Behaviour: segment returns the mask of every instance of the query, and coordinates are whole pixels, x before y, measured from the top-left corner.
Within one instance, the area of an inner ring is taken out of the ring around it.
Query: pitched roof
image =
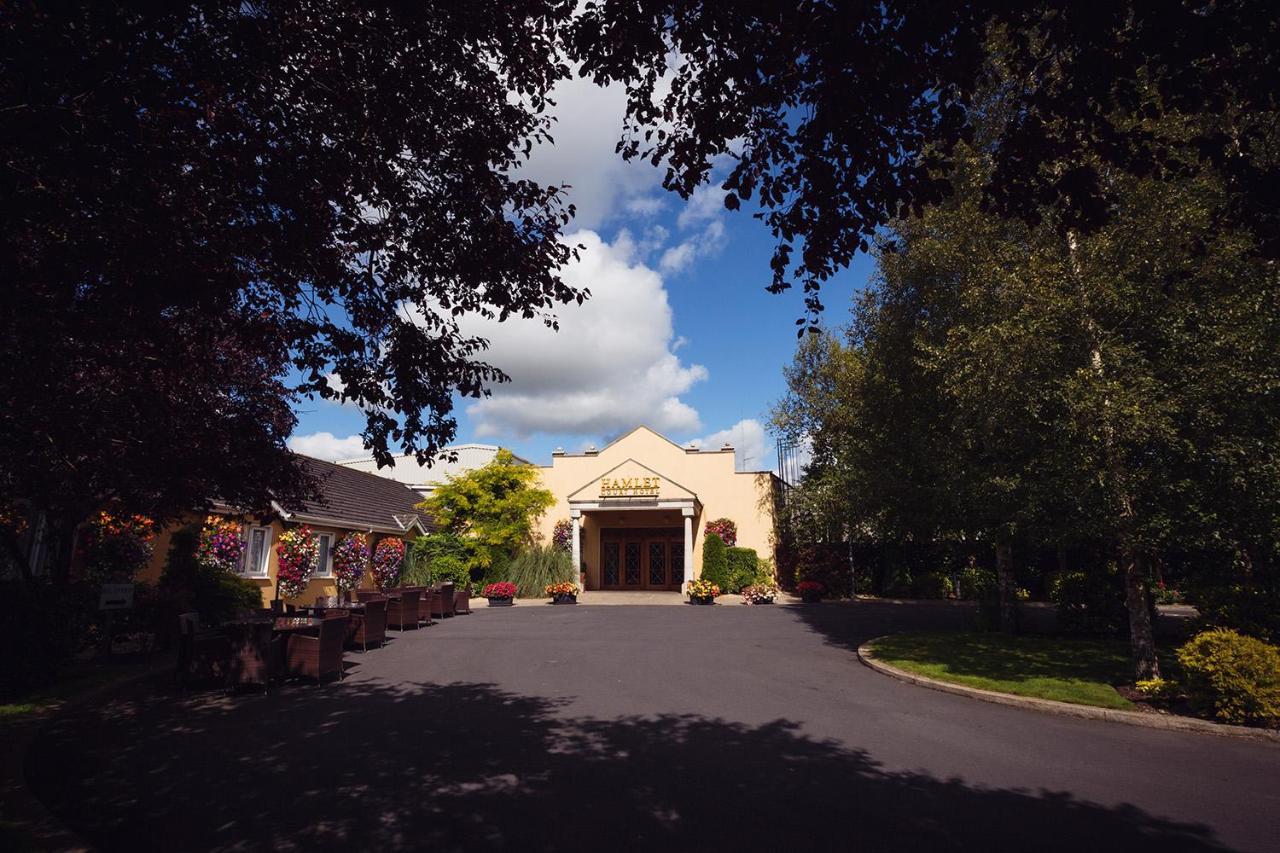
[[[304,501],[298,506],[284,507],[285,512],[302,520],[323,520],[344,523],[354,529],[374,528],[392,532],[403,531],[412,526],[414,519],[427,531],[434,529],[434,522],[415,506],[423,499],[419,494],[398,481],[299,454],[299,459],[308,475],[314,477],[317,483],[318,498]]]

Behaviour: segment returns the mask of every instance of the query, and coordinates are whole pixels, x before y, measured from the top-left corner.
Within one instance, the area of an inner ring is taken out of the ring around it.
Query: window
[[[332,552],[335,535],[327,533],[317,534],[317,559],[316,568],[312,576],[318,578],[329,578],[333,576],[332,569]]]
[[[242,555],[242,561],[241,572],[248,577],[268,577],[268,559],[271,541],[271,528],[254,526],[246,528],[246,546]]]

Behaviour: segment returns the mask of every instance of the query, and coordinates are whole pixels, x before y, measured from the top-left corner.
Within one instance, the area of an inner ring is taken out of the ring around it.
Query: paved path
[[[1275,850],[1280,848],[1280,746],[1055,717],[921,689],[879,675],[857,663],[852,649],[873,635],[914,627],[962,627],[962,610],[862,603],[844,606],[750,608],[530,606],[487,609],[399,638],[386,649],[347,656],[354,664],[342,685],[284,687],[266,696],[179,697],[160,685],[88,706],[57,721],[28,761],[28,779],[50,807],[106,850],[772,850],[927,851]]]

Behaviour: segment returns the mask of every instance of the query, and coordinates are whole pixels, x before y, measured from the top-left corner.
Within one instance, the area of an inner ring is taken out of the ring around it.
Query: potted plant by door
[[[482,594],[488,601],[489,607],[502,606],[511,606],[517,592],[516,584],[509,582],[495,582],[485,586]]]
[[[577,597],[579,590],[578,586],[570,582],[560,582],[545,586],[545,594],[551,597],[553,604],[576,604]]]
[[[719,586],[704,579],[700,579],[689,582],[688,595],[691,603],[699,605],[713,605],[714,601],[721,593]]]
[[[825,593],[825,586],[821,582],[815,581],[802,581],[797,585],[796,590],[797,593],[805,603],[817,603],[821,601]]]

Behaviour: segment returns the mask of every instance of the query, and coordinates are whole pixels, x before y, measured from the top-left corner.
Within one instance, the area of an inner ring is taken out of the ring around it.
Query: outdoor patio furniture
[[[366,602],[363,613],[353,617],[347,639],[349,644],[361,646],[362,652],[366,652],[369,644],[381,646],[385,643],[387,622],[387,600],[382,598]]]
[[[384,594],[375,590],[358,590],[356,593],[358,601],[365,602],[379,598],[385,598]]]
[[[327,607],[325,608],[320,608],[320,614],[322,619],[345,618],[350,618],[352,610],[338,607]]]
[[[419,619],[419,600],[420,596],[418,590],[408,590],[389,597],[387,616],[388,625],[394,626],[403,632],[406,626],[418,627]]]
[[[280,599],[277,598],[272,600],[270,604],[270,609],[273,615],[278,616],[284,614],[284,602]]]
[[[469,586],[464,586],[455,590],[454,595],[454,609],[455,615],[465,614],[469,616],[471,612],[470,605],[471,595]]]
[[[184,687],[189,681],[214,677],[221,668],[229,649],[227,635],[221,631],[201,629],[199,615],[196,611],[178,615],[179,633],[178,656],[175,671],[175,680]]]
[[[444,582],[436,585],[435,589],[436,595],[436,602],[433,606],[432,615],[443,618],[455,615],[455,584],[451,582]]]
[[[319,620],[319,636],[315,637],[294,633],[287,638],[287,666],[289,674],[312,678],[321,683],[325,675],[337,672],[341,681],[343,674],[343,648],[346,637],[349,617]]]
[[[419,593],[419,621],[423,624],[429,626],[433,624],[432,616],[433,598],[434,592],[428,587],[417,587],[416,589]]]
[[[246,620],[229,622],[224,628],[228,638],[228,656],[226,662],[225,685],[229,687],[247,684],[258,684],[268,689],[271,681],[282,677],[284,673],[285,635],[273,633],[273,618]]]

